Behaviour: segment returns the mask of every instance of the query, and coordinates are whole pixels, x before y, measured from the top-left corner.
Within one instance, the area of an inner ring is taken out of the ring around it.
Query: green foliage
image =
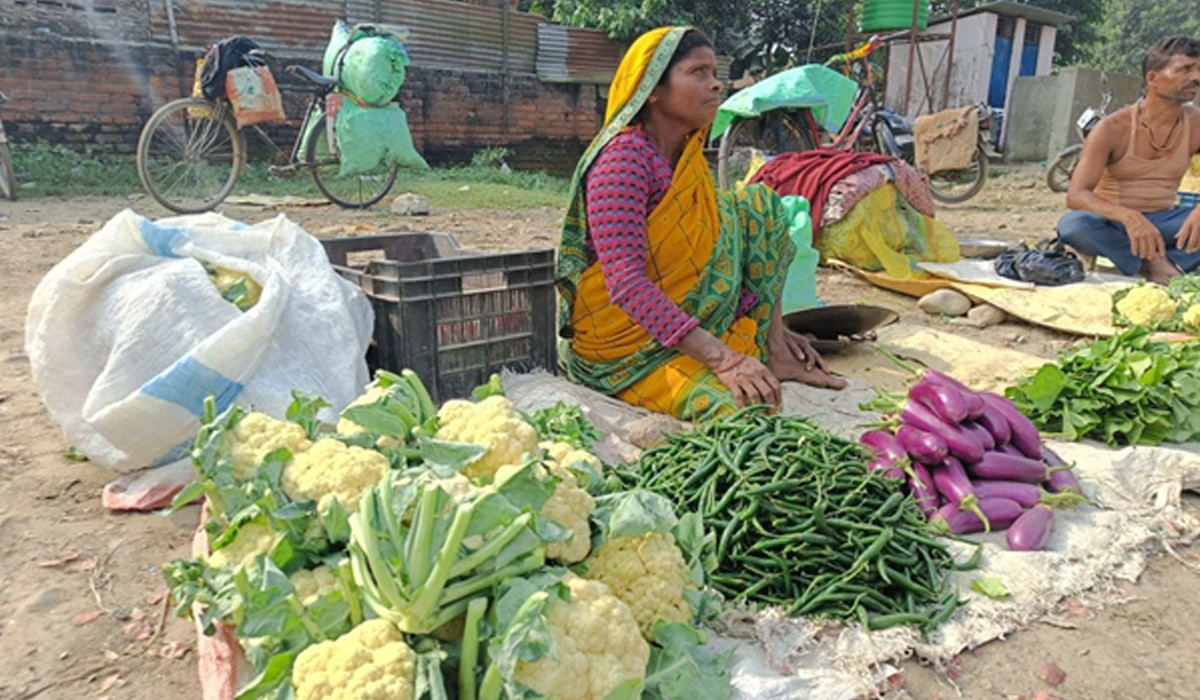
[[[1062,354],[1056,364],[1049,363],[1005,392],[1043,432],[1057,433],[1070,440],[1092,438],[1113,445],[1156,445],[1164,442],[1185,443],[1200,439],[1200,343],[1175,344],[1156,341],[1146,329],[1132,329],[1117,336],[1092,343]]]
[[[408,191],[428,197],[434,207],[461,209],[517,209],[564,205],[570,184],[566,179],[539,172],[502,170],[495,166],[510,153],[505,149],[485,149],[477,154],[469,165],[439,168],[428,171],[402,171],[391,194]],[[63,146],[37,142],[10,144],[20,196],[25,199],[49,196],[147,196],[138,176],[135,161],[131,156],[78,152]],[[254,194],[322,199],[309,175],[303,172],[291,177],[281,177],[270,173],[266,162],[249,162],[238,182],[232,197]]]
[[[1091,65],[1098,68],[1140,76],[1142,59],[1145,52],[1156,41],[1169,36],[1200,36],[1200,15],[1193,0],[1161,0],[1153,3],[1140,0],[1104,0],[1105,10],[1096,17],[1098,24],[1094,42],[1090,46],[1086,57]]]

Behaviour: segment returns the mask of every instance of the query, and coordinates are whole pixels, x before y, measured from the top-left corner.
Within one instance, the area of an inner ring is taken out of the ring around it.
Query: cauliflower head
[[[532,453],[538,446],[538,436],[536,430],[524,420],[507,397],[496,395],[477,403],[461,400],[453,400],[444,404],[438,413],[439,423],[438,438],[446,440],[475,444],[487,447],[487,452],[478,460],[464,469],[462,473],[472,480],[493,478],[500,467],[520,463],[526,453]]]
[[[546,551],[547,558],[568,564],[580,562],[585,559],[590,549],[590,516],[595,507],[595,502],[592,496],[579,485],[574,474],[564,466],[556,464],[550,467],[550,472],[560,479],[551,497],[544,503],[540,513],[541,517],[558,523],[571,533],[571,538],[564,542],[553,542],[548,545]]]
[[[671,534],[650,533],[637,537],[619,537],[606,540],[586,562],[586,576],[606,584],[613,594],[629,607],[643,635],[649,640],[656,620],[685,623],[691,620],[692,614],[684,595],[684,589],[693,585],[684,559]]]
[[[209,566],[217,568],[231,567],[236,568],[250,568],[258,555],[268,553],[275,543],[278,536],[270,527],[264,517],[242,524],[233,539],[225,546],[212,552],[206,559]]]
[[[354,446],[349,446],[333,438],[325,438],[318,441],[308,450],[296,456],[283,471],[281,486],[287,495],[296,500],[316,500],[319,515],[327,513],[335,497],[348,512],[356,509],[362,492],[380,481],[390,468],[389,460],[380,453]]]
[[[290,577],[296,596],[304,606],[310,606],[323,597],[338,590],[338,579],[334,571],[327,566],[322,565],[311,570],[303,569],[298,571]]]
[[[639,633],[638,625],[629,609],[600,582],[569,575],[563,579],[570,591],[570,601],[556,600],[547,613],[547,621],[554,640],[554,654],[534,662],[519,661],[514,672],[514,679],[540,694],[560,700],[601,700],[620,685],[636,678],[644,681],[651,648]]]
[[[292,682],[297,700],[412,700],[414,696],[414,675],[416,654],[405,642],[403,636],[395,626],[381,619],[373,619],[363,623],[334,641],[326,641],[310,646],[298,655],[292,673]]]
[[[603,473],[603,465],[599,459],[591,453],[577,448],[566,442],[542,442],[538,445],[543,449],[549,459],[563,466],[569,466],[578,462],[583,462],[599,475]]]
[[[552,475],[559,479],[552,494],[543,505],[538,515],[543,518],[557,523],[570,532],[571,536],[567,541],[549,543],[546,550],[546,558],[569,564],[584,560],[590,549],[590,518],[595,506],[594,498],[580,486],[574,473],[565,466],[554,462],[548,462],[541,466],[535,466],[535,472],[541,481]],[[494,475],[495,483],[502,483],[524,465],[504,465]]]
[[[1136,287],[1116,304],[1117,311],[1132,323],[1139,326],[1146,326],[1151,325],[1157,321],[1171,317],[1176,312],[1176,303],[1170,296],[1166,290],[1158,286],[1149,284]]]
[[[277,449],[285,448],[292,452],[293,456],[308,450],[312,445],[303,427],[295,423],[277,419],[260,412],[251,412],[242,417],[234,427],[228,449],[233,461],[233,476],[239,480],[250,480],[266,455]]]
[[[1189,307],[1185,312],[1182,320],[1183,328],[1187,331],[1195,333],[1200,333],[1200,302]]]

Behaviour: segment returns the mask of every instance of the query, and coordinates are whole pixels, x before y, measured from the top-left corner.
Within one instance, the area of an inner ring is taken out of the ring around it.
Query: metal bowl
[[[786,327],[794,332],[810,337],[813,347],[820,353],[838,352],[854,342],[874,340],[877,328],[899,321],[899,315],[891,310],[876,306],[851,304],[819,307],[790,313],[782,316]]]
[[[1007,249],[1014,243],[992,239],[970,238],[959,238],[959,244],[962,257],[969,258],[994,259]]]

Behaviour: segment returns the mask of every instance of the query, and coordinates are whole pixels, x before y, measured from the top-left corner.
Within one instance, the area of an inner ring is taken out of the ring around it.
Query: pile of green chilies
[[[644,452],[634,471],[622,476],[628,483],[662,494],[675,502],[678,512],[699,512],[707,530],[716,533],[716,570],[709,576],[713,587],[732,600],[782,606],[792,615],[858,620],[870,630],[905,624],[931,630],[950,616],[959,602],[949,575],[956,563],[947,548],[930,534],[926,520],[911,497],[900,493],[894,480],[865,470],[870,453],[858,444],[837,437],[802,418],[771,415],[760,408],[747,408],[730,417],[669,438],[667,444]]]

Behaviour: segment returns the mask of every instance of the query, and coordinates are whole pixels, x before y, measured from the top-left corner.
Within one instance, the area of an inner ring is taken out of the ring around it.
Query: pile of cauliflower
[[[534,474],[554,488],[537,515],[568,532],[566,539],[546,544],[547,565],[571,565],[577,573],[559,572],[560,594],[543,597],[545,629],[552,635],[551,654],[525,657],[505,670],[504,688],[518,687],[555,700],[601,700],[616,691],[640,693],[645,681],[656,622],[690,623],[694,617],[684,593],[695,586],[682,552],[669,532],[655,531],[624,538],[600,534],[602,527],[592,525],[598,503],[590,490],[597,486],[604,467],[593,454],[564,442],[540,442],[538,433],[506,397],[495,395],[478,402],[453,399],[438,409],[436,440],[479,445],[484,451],[453,477],[423,475],[455,499],[469,498],[533,464]],[[336,435],[310,437],[302,425],[250,411],[225,432],[222,453],[236,482],[251,482],[269,455],[285,449],[290,455],[277,483],[291,501],[315,503],[318,516],[324,516],[337,504],[349,514],[356,510],[365,493],[391,473],[394,452],[405,438],[381,438],[369,449],[353,438],[368,431],[342,417]],[[290,679],[297,698],[412,699],[418,686],[419,648],[389,621],[369,618],[338,638],[313,643],[297,655]],[[272,530],[265,515],[240,525],[237,535],[207,557],[209,566],[249,570],[285,536]],[[338,588],[338,575],[323,563],[289,576],[297,601],[307,608]],[[374,385],[351,406],[369,406],[388,394],[386,390]],[[462,639],[461,617],[454,636]]]
[[[1151,284],[1143,284],[1115,295],[1113,308],[1115,320],[1118,325],[1132,325],[1168,331],[1181,331],[1200,334],[1200,293],[1193,291],[1184,291],[1188,288],[1183,284],[1174,283],[1169,289]]]

